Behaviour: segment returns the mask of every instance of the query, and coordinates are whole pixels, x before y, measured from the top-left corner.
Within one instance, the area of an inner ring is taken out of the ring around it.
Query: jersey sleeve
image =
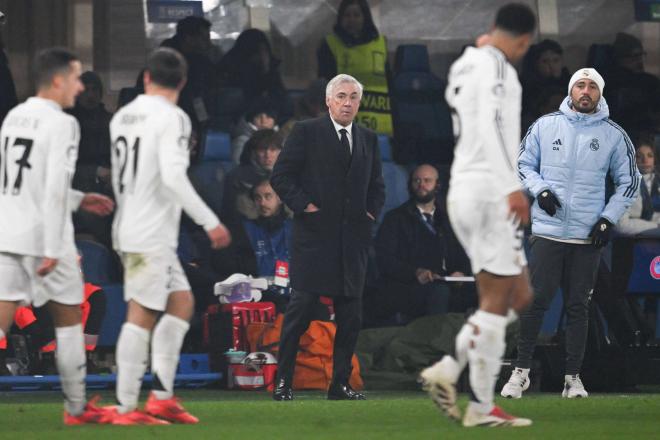
[[[189,164],[189,145],[191,133],[191,124],[187,115],[181,111],[171,112],[170,117],[164,119],[160,138],[159,161],[160,174],[164,185],[169,189],[176,200],[187,214],[199,225],[208,230],[215,228],[220,222],[217,217],[196,192],[187,176],[187,171]]]
[[[541,122],[542,121],[538,120],[534,122],[521,142],[518,159],[518,168],[519,176],[523,184],[535,198],[542,192],[547,189],[551,189],[549,184],[546,183],[540,173],[541,153],[540,142],[539,138]]]
[[[520,114],[513,115],[506,112],[506,101],[511,98],[511,90],[507,90],[506,75],[512,73],[507,71],[507,64],[505,59],[493,58],[485,58],[473,74],[475,76],[473,82],[477,88],[477,131],[482,138],[486,158],[499,183],[499,191],[503,195],[507,195],[522,188],[517,172],[516,159],[519,138],[513,141],[510,134],[514,127],[507,126],[520,118]]]
[[[71,210],[69,199],[72,179],[75,171],[80,133],[78,122],[72,116],[60,121],[56,121],[49,133],[49,145],[46,163],[46,175],[44,193],[43,215],[46,220],[44,224],[44,256],[52,258],[59,258],[64,250],[64,231],[67,220],[67,216],[71,216]]]

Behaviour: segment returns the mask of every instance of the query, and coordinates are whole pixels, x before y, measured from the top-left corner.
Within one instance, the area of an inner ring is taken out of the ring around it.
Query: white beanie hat
[[[581,68],[574,73],[570,79],[568,87],[568,94],[570,96],[573,85],[580,80],[585,79],[589,79],[595,82],[598,86],[599,90],[602,96],[605,84],[603,77],[593,68]]]

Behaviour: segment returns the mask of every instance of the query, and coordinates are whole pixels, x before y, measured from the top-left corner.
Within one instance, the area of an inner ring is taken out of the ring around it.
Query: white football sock
[[[117,375],[116,393],[118,401],[120,405],[118,409],[119,413],[127,413],[137,408],[139,396],[142,380],[146,370],[148,361],[150,331],[129,322],[125,322],[122,327],[118,340],[116,349]]]
[[[164,314],[159,321],[154,330],[152,342],[152,372],[154,376],[152,391],[157,399],[161,400],[171,398],[173,394],[174,381],[179,360],[179,355],[184,338],[189,328],[189,323],[184,320],[169,314]]]
[[[459,371],[462,371],[465,367],[467,363],[468,359],[467,355],[468,351],[469,343],[472,332],[473,327],[466,322],[461,329],[457,335],[455,341],[455,358],[458,365]]]
[[[86,362],[83,333],[83,328],[81,324],[64,327],[55,327],[55,334],[57,343],[56,354],[56,363],[65,400],[65,410],[70,414],[76,416],[82,414],[86,403],[85,388]]]
[[[470,405],[480,413],[489,413],[493,407],[495,385],[501,366],[501,358],[505,350],[505,332],[507,321],[507,317],[478,310],[468,321],[472,328],[468,345],[468,358],[470,366],[470,383],[476,402],[471,400]]]

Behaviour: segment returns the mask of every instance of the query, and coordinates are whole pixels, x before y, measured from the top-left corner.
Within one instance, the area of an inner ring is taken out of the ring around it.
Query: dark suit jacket
[[[371,242],[373,221],[367,217],[367,212],[377,219],[384,202],[384,188],[379,150],[375,133],[354,123],[352,127],[353,148],[349,167],[342,158],[342,146],[328,114],[315,119],[297,122],[291,132],[275,165],[271,179],[272,186],[284,202],[294,213],[290,272],[291,286],[295,289],[321,295],[357,297],[361,296],[364,285],[367,262],[368,248]],[[303,213],[308,203],[313,203],[321,210],[316,213]]]
[[[386,214],[377,234],[375,248],[381,279],[385,285],[392,284],[392,280],[399,283],[418,285],[415,271],[419,268],[425,268],[441,275],[447,275],[455,271],[459,271],[467,274],[471,273],[469,261],[451,228],[447,214],[441,205],[437,203],[434,215],[434,225],[436,233],[431,232],[424,223],[413,199],[390,211]]]

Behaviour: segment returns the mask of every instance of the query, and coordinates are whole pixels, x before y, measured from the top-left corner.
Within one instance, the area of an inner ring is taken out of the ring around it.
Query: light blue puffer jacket
[[[525,186],[535,197],[548,188],[556,195],[562,205],[552,218],[535,201],[532,207],[532,234],[565,239],[586,239],[595,223],[601,216],[615,224],[636,198],[641,178],[635,162],[635,152],[632,143],[623,129],[609,119],[609,111],[605,98],[601,98],[595,114],[584,114],[574,111],[569,107],[570,97],[566,97],[558,111],[541,117],[530,127],[521,144],[518,162],[519,176]],[[606,177],[609,172],[617,189],[605,205]]]

